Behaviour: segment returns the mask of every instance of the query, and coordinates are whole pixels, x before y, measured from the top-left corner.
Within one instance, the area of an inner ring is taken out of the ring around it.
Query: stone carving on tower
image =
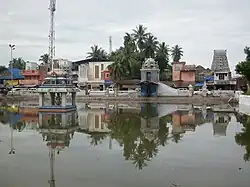
[[[214,50],[213,60],[212,63],[211,70],[215,72],[230,72],[230,70],[227,57],[227,50]]]
[[[229,66],[227,55],[227,50],[214,50],[214,52],[212,64],[211,69],[213,73],[214,77],[214,89],[232,90],[235,89],[236,83],[236,81],[231,81],[231,72]]]

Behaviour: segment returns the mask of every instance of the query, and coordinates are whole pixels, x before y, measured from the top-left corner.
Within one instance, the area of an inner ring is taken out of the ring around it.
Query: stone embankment
[[[199,105],[204,104],[212,105],[219,104],[224,104],[229,102],[229,99],[231,103],[237,102],[236,100],[229,97],[211,97],[213,96],[206,97],[195,95],[196,96],[188,97],[148,97],[103,97],[99,96],[95,97],[83,96],[77,96],[77,102],[84,102],[82,103],[94,102],[107,101],[118,102],[122,101],[123,102],[142,102],[160,103],[179,104],[195,104]],[[0,96],[0,104],[3,105],[6,103],[10,103],[11,102],[15,103],[19,101],[37,101],[38,103],[38,96]]]

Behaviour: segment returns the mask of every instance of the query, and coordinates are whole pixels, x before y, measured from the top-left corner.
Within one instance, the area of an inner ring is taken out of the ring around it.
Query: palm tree
[[[121,80],[124,79],[125,75],[126,77],[127,71],[125,67],[122,62],[123,61],[117,61],[108,66],[108,69],[110,69],[110,74],[112,78],[113,81],[116,82]],[[119,58],[124,58],[122,57],[121,57]]]
[[[181,58],[183,55],[183,51],[181,47],[177,45],[176,44],[173,48],[172,46],[171,55],[174,63],[175,62],[179,62]]]
[[[246,46],[244,49],[244,53],[246,54],[246,61],[250,61],[250,47]]]
[[[142,25],[140,25],[135,28],[137,29],[133,29],[133,33],[132,35],[134,38],[137,44],[137,46],[140,52],[144,51],[143,50],[145,41],[149,33],[145,32],[147,31],[147,28]]]
[[[49,64],[49,56],[46,52],[46,54],[41,55],[39,61],[43,62],[46,66],[47,65]]]
[[[108,56],[105,50],[100,47],[100,49],[98,45],[93,45],[95,46],[91,46],[91,52],[88,52],[87,55],[88,55],[87,58],[90,58],[94,60],[107,60],[108,58]]]
[[[167,72],[171,72],[168,70],[170,69],[169,60],[169,50],[170,52],[168,45],[164,42],[163,42],[159,44],[157,48],[156,55],[155,61],[156,60],[158,62],[160,71],[161,74],[165,72],[167,70],[169,71]]]
[[[155,55],[156,49],[157,51],[157,46],[159,42],[158,42],[156,37],[151,34],[148,34],[145,41],[145,47],[144,51],[146,59],[147,58],[153,58]]]

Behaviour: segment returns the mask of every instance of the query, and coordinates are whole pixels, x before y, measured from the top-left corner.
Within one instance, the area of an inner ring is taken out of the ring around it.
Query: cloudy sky
[[[178,44],[183,47],[184,53],[183,60],[186,60],[188,64],[200,64],[210,68],[214,48],[215,49],[227,49],[230,66],[233,70],[236,63],[244,58],[243,47],[250,44],[250,25],[249,14],[250,0],[211,0],[207,1],[203,0],[90,0],[57,0],[56,23],[56,57],[65,58],[72,60],[78,60],[84,58],[92,45],[97,44],[107,50],[109,49],[108,37],[112,35],[113,43],[113,49],[118,48],[122,43],[122,39],[125,32],[131,32],[138,24],[144,24],[148,30],[157,36],[158,40],[164,41],[170,45]],[[22,57],[26,60],[33,61],[37,61],[40,55],[48,51],[49,10],[48,9],[49,0],[0,0],[0,64],[7,64],[10,58],[8,43],[16,44],[15,57]]]

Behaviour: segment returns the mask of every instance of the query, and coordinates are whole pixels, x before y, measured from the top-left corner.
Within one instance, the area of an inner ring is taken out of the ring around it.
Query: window
[[[147,72],[146,76],[146,80],[149,81],[151,81],[151,72]]]
[[[225,74],[219,74],[219,80],[224,80],[225,76]]]
[[[95,78],[97,78],[98,80],[99,76],[99,66],[95,66]]]
[[[95,115],[95,128],[98,129],[99,127],[99,115]]]
[[[101,71],[105,70],[104,69],[104,65],[102,63],[101,65]]]

